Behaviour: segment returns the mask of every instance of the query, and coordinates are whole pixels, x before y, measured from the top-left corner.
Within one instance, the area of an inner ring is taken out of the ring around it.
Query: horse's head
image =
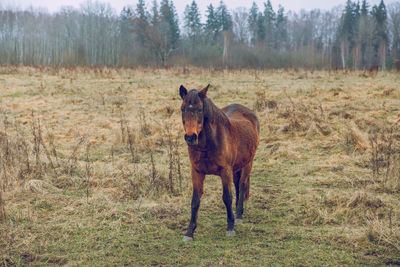
[[[193,89],[188,92],[186,88],[181,84],[180,89],[180,95],[183,100],[181,108],[182,114],[182,119],[185,131],[185,140],[188,145],[198,145],[198,137],[203,128],[204,118],[204,100],[206,97],[207,91],[210,85],[208,85],[200,91]]]

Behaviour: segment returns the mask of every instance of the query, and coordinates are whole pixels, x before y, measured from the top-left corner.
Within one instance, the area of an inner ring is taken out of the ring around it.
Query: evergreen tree
[[[386,57],[388,46],[387,22],[387,13],[386,6],[382,0],[378,6],[375,5],[372,9],[371,13],[375,23],[374,32],[374,39],[373,41],[375,50],[375,54],[377,59],[376,63],[380,64],[382,69],[385,69],[386,65]]]
[[[131,7],[125,6],[122,10],[120,14],[120,30],[121,40],[120,44],[121,54],[126,55],[128,55],[132,46],[132,32],[134,29],[133,20],[134,22],[134,13]],[[126,62],[122,62],[122,64],[126,64]]]
[[[361,16],[368,16],[369,10],[368,12],[369,6],[369,5],[366,0],[364,0],[362,1],[361,12]]]
[[[264,8],[265,6],[264,13],[265,33],[265,37],[267,45],[270,47],[274,47],[275,41],[275,27],[276,15],[274,11],[271,3],[270,0],[268,0],[267,3],[264,3]]]
[[[190,39],[191,39],[193,44],[197,41],[196,40],[200,34],[201,28],[202,26],[200,20],[200,15],[198,7],[195,1],[193,0],[191,4],[186,6],[184,16],[184,26]]]
[[[360,27],[360,21],[361,13],[360,5],[359,1],[355,4],[353,4],[353,22],[354,20],[353,31],[355,36],[353,38],[353,45],[352,49],[353,59],[353,69],[357,69],[361,68],[362,62],[361,42]]]
[[[220,32],[220,27],[216,12],[212,4],[210,4],[207,8],[206,14],[207,20],[206,19],[205,29],[206,31],[208,36],[209,36],[213,43],[215,43],[219,32]]]
[[[254,1],[249,12],[249,16],[248,21],[249,28],[251,39],[251,43],[253,43],[253,44],[257,41],[258,37],[258,24],[257,26],[258,20],[258,7],[256,3]]]
[[[126,6],[124,6],[120,14],[120,17],[121,21],[125,21],[131,19],[133,16],[133,12],[131,8],[132,7]]]
[[[387,14],[386,7],[383,1],[384,0],[381,0],[380,4],[377,6],[375,5],[372,10],[372,14],[374,18],[375,22],[375,33],[377,38],[381,38],[382,39],[387,40]]]
[[[260,11],[257,18],[257,40],[260,41],[260,42],[265,40],[266,36],[265,20],[264,16]]]
[[[172,49],[176,48],[180,35],[179,25],[175,7],[172,1],[166,0],[162,0],[161,4],[160,5],[160,15],[161,29],[165,39],[167,43]]]
[[[362,2],[358,24],[358,39],[360,44],[361,54],[361,63],[359,67],[364,68],[372,64],[372,40],[371,21],[369,13],[369,5],[366,0],[363,0]]]
[[[139,0],[137,5],[136,7],[135,30],[138,42],[143,46],[146,44],[147,36],[148,20],[147,13],[144,0]]]
[[[345,9],[344,13],[342,17],[342,22],[340,32],[341,36],[346,40],[351,43],[353,40],[355,18],[354,5],[351,0],[347,0]]]
[[[131,7],[127,6],[124,6],[120,14],[120,21],[121,29],[121,33],[126,34],[128,33],[132,26],[131,24],[134,17],[133,11]]]
[[[145,1],[143,0],[139,0],[137,6],[136,10],[137,16],[140,20],[148,22],[147,21],[148,19],[146,10]]]
[[[276,47],[277,49],[282,48],[280,49],[284,48],[285,44],[287,40],[287,18],[284,13],[284,8],[280,4],[277,12],[276,25]]]
[[[232,32],[232,28],[233,24],[232,17],[223,1],[221,0],[220,3],[219,7],[217,9],[217,14],[218,24],[220,28],[220,30],[223,34],[223,49],[222,62],[225,67],[228,62],[229,54],[230,41],[230,38],[228,32]]]
[[[159,27],[160,22],[160,18],[158,5],[157,0],[153,0],[152,12],[151,17],[151,23],[153,27]]]
[[[220,30],[225,31],[230,31],[232,28],[232,17],[223,1],[221,0],[220,3],[219,7],[217,9],[217,17],[219,26],[221,27]]]
[[[147,21],[152,21],[147,23],[147,27],[145,32],[147,40],[147,46],[152,52],[156,59],[160,61],[162,66],[166,66],[168,58],[171,52],[177,47],[180,35],[177,16],[173,2],[168,0],[162,0],[159,10],[158,5],[156,0],[154,0],[152,10],[151,19],[149,19],[150,15],[147,15]],[[136,13],[140,14],[139,12]]]
[[[354,64],[355,62],[354,54],[357,53],[357,61],[359,61],[358,56],[360,48],[358,42],[356,45],[358,33],[358,22],[360,15],[360,8],[359,4],[354,3],[350,0],[347,0],[345,8],[341,18],[341,23],[339,27],[339,31],[340,45],[342,65],[343,68],[350,67],[355,67],[359,63]],[[354,51],[355,48],[358,51]]]
[[[355,6],[354,11],[355,16],[356,20],[356,22],[359,18],[361,14],[360,11],[361,13],[361,9],[359,1],[356,2],[358,3],[353,6]]]

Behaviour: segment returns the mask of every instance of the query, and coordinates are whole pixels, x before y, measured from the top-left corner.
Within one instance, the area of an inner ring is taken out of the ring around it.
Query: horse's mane
[[[212,100],[206,97],[203,101],[203,107],[204,117],[205,119],[204,123],[209,123],[213,124],[218,123],[222,124],[227,127],[229,124],[229,120],[228,118],[223,111],[216,106],[212,101]]]

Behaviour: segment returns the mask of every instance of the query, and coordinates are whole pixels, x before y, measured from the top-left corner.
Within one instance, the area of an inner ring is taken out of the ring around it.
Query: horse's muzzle
[[[190,136],[185,134],[184,138],[188,145],[197,145],[198,143],[198,138],[196,134],[194,134]]]

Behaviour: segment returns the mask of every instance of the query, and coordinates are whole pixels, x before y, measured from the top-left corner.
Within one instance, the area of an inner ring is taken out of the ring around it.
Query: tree
[[[210,38],[215,45],[216,40],[220,31],[220,27],[219,20],[218,20],[216,12],[212,4],[211,3],[208,7],[207,5],[206,15],[207,19],[206,20],[205,29],[207,34]]]
[[[147,31],[149,26],[148,15],[146,10],[145,1],[143,0],[139,0],[135,11],[136,12],[134,20],[135,22],[135,30],[137,39],[139,43],[143,46],[146,44],[147,38]]]
[[[390,25],[392,40],[392,49],[391,47],[392,53],[392,58],[395,59],[400,59],[400,3],[394,3],[388,7],[388,11],[390,19]]]
[[[130,30],[132,26],[131,23],[133,21],[131,21],[134,17],[134,13],[131,7],[127,6],[124,6],[120,14],[120,23],[122,28],[124,29],[120,30],[125,33],[129,31]]]
[[[287,18],[284,13],[284,9],[283,6],[279,5],[276,21],[276,47],[274,48],[279,49],[284,49],[287,39]]]
[[[360,13],[361,11],[361,16],[367,16],[369,12],[368,9],[369,9],[369,5],[366,0],[363,0],[362,3],[361,9]]]
[[[388,46],[387,21],[387,15],[386,6],[382,0],[378,6],[374,6],[371,13],[375,23],[374,32],[374,42],[373,40],[377,61],[383,70],[386,68],[386,59]]]
[[[353,22],[354,20],[353,30],[354,34],[352,48],[353,59],[352,66],[353,64],[353,69],[360,69],[361,67],[362,62],[361,45],[362,39],[361,41],[360,28],[359,30],[360,23],[360,19],[361,15],[360,10],[360,5],[358,0],[357,4],[353,4]]]
[[[180,34],[179,25],[177,16],[175,8],[172,1],[166,0],[162,0],[160,7],[160,31],[156,31],[159,36],[153,40],[155,41],[155,51],[159,58],[163,66],[166,66],[168,58],[170,54],[177,46],[179,40]]]
[[[232,17],[223,1],[221,0],[216,12],[217,13],[218,25],[223,33],[223,55],[222,60],[224,66],[225,64],[226,66],[229,55],[230,41],[231,37],[230,34],[232,30]]]
[[[166,0],[162,0],[161,2],[160,9],[160,13],[161,29],[162,29],[165,36],[168,40],[169,41],[167,41],[172,49],[175,49],[177,45],[180,35],[179,25],[175,7],[172,1]]]
[[[120,51],[121,51],[120,58],[121,63],[125,66],[129,65],[128,61],[129,55],[131,51],[134,40],[132,32],[134,31],[134,13],[132,8],[128,6],[124,6],[120,14],[120,36],[121,34]]]
[[[256,3],[254,1],[249,12],[248,20],[248,24],[251,42],[253,45],[258,39],[258,7]]]
[[[354,63],[353,58],[353,54],[350,52],[353,50],[355,42],[355,38],[358,34],[358,28],[357,28],[359,16],[360,9],[359,4],[354,4],[351,0],[347,0],[345,8],[341,20],[341,24],[339,30],[340,45],[342,65],[343,68],[349,67],[349,65]]]
[[[359,20],[358,23],[358,31],[357,40],[360,44],[361,56],[361,60],[360,58],[361,63],[359,68],[365,68],[372,65],[373,50],[372,41],[373,30],[372,23],[369,11],[369,6],[366,0],[363,0],[361,7]]]
[[[157,1],[153,1],[152,16],[145,9],[144,0],[140,0],[137,4],[135,22],[135,34],[138,36],[138,40],[145,48],[150,50],[157,60],[165,67],[171,52],[177,47],[180,35],[177,16],[173,2],[168,0],[163,0],[158,11],[158,6]]]
[[[136,13],[138,14],[136,14],[139,19],[143,21],[148,21],[148,15],[146,10],[145,1],[143,0],[139,0],[137,4]]]
[[[228,10],[224,2],[221,0],[220,3],[219,7],[217,9],[216,14],[217,12],[218,26],[219,26],[221,31],[231,31],[232,29],[232,19],[231,15]]]
[[[158,5],[157,0],[153,0],[152,12],[151,17],[151,25],[156,28],[159,27],[160,21],[159,9]]]
[[[248,30],[249,26],[248,23],[249,19],[249,15],[245,8],[237,8],[233,13],[233,32],[235,37],[238,42],[244,44],[244,43],[248,43],[249,37]]]
[[[270,0],[268,0],[267,3],[264,3],[264,13],[265,33],[265,39],[268,46],[269,47],[275,47],[275,27],[276,15],[272,7]]]
[[[265,16],[264,18],[264,16],[260,11],[257,17],[257,41],[260,42],[264,42],[266,37]]]
[[[318,36],[320,36],[321,42],[322,47],[318,47],[318,52],[323,56],[324,64],[328,64],[327,66],[330,70],[333,66],[334,60],[333,55],[333,51],[334,43],[336,36],[340,16],[336,9],[330,11],[326,11],[321,14],[319,22],[317,23],[318,27]]]
[[[193,47],[196,43],[196,41],[198,41],[201,30],[202,25],[200,21],[200,15],[198,7],[195,1],[193,0],[190,6],[188,5],[186,6],[184,16],[184,26],[188,35],[188,36],[191,40]]]

